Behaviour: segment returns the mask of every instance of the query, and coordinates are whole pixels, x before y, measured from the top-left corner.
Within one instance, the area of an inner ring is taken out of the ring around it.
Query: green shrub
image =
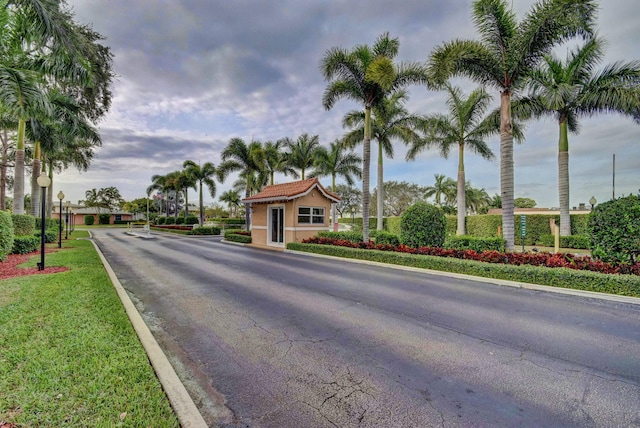
[[[46,218],[45,221],[45,229],[48,229],[53,228],[58,229],[61,222],[57,219],[50,218]],[[41,230],[41,226],[42,222],[40,217],[35,217],[35,220],[36,224],[35,229],[36,231]]]
[[[57,242],[58,238],[58,229],[50,228],[46,229],[45,230],[45,241],[46,243],[50,243]],[[41,230],[37,230],[34,232],[34,236],[38,237],[39,240],[41,235]]]
[[[93,225],[95,221],[95,217],[92,215],[85,215],[84,218],[84,224],[87,225]]]
[[[401,217],[397,216],[395,217],[388,217],[386,220],[386,226],[385,230],[388,232],[398,236],[400,235],[400,229]]]
[[[521,266],[496,264],[460,259],[383,251],[314,244],[305,244],[292,242],[287,244],[287,249],[322,254],[339,257],[373,261],[413,267],[485,277],[552,286],[638,297],[640,297],[640,277],[633,275],[616,275],[562,268],[550,268],[538,266]]]
[[[166,221],[166,217],[164,216],[157,216],[155,220],[155,224],[160,225],[164,225]]]
[[[572,235],[570,236],[559,236],[560,240],[559,244],[561,248],[582,249],[588,249],[590,246],[590,239],[588,236],[580,235]],[[538,245],[549,247],[553,247],[555,244],[555,240],[554,235],[548,234],[541,236],[537,242]]]
[[[449,236],[445,242],[444,248],[450,249],[469,250],[475,250],[476,252],[480,252],[488,250],[501,252],[505,252],[506,243],[504,239],[499,237],[474,237],[467,235],[461,236]]]
[[[16,236],[13,243],[12,254],[27,254],[35,251],[40,247],[41,241],[39,236],[30,235],[32,236]]]
[[[195,216],[191,215],[187,217],[185,221],[185,224],[190,225],[199,224],[199,218]]]
[[[435,247],[440,247],[444,244],[446,229],[446,219],[441,209],[422,201],[419,201],[407,209],[403,214],[401,218],[401,229],[400,242],[408,246],[417,248],[422,246]]]
[[[591,241],[590,245],[592,256],[598,259],[609,262],[633,262],[640,253],[640,195],[632,195],[599,204],[595,207],[590,216],[589,225]]]
[[[446,223],[446,236],[449,236],[456,235],[457,231],[457,215],[445,215]]]
[[[474,215],[472,216],[467,216],[466,221],[466,231],[467,235],[477,237],[498,237],[498,228],[501,228],[502,222],[501,215]]]
[[[224,235],[224,239],[228,241],[242,243],[251,243],[252,239],[251,235],[244,231],[238,230],[227,230]]]
[[[190,234],[195,235],[220,235],[221,231],[222,230],[218,227],[214,226],[215,227],[202,226],[204,227],[197,227],[192,230]]]
[[[175,218],[175,224],[177,225],[181,225],[185,224],[185,218],[183,217],[179,217]]]
[[[375,236],[375,240],[376,244],[386,244],[390,245],[397,246],[400,244],[400,240],[398,236],[395,234],[383,231],[378,231]]]
[[[208,221],[210,221],[220,224],[237,225],[243,225],[245,224],[245,220],[240,218],[215,218]]]
[[[570,214],[571,226],[571,235],[580,235],[589,236],[589,220],[590,214]]]
[[[12,218],[15,236],[32,236],[35,230],[36,220],[34,216],[26,214],[12,214]]]
[[[165,222],[164,224],[168,225],[172,225],[176,224],[176,220],[175,217],[166,217]]]
[[[12,249],[14,240],[14,229],[12,217],[10,213],[6,211],[0,211],[0,261],[4,261]]]
[[[352,242],[363,242],[363,236],[361,232],[349,231],[342,231],[338,232],[328,231],[321,231],[317,233],[317,237],[322,237],[338,239],[346,240]]]
[[[98,216],[98,220],[99,224],[103,225],[110,224],[110,214],[99,214]]]

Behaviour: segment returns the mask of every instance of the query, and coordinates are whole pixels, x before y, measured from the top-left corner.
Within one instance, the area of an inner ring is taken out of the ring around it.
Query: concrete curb
[[[179,420],[182,427],[189,428],[207,427],[208,426],[169,361],[140,315],[103,254],[95,242],[91,240],[113,284],[129,318],[141,342],[171,404]]]
[[[517,288],[548,292],[567,295],[571,295],[622,303],[640,305],[640,298],[587,291],[570,289],[527,283],[505,280],[489,278],[425,269],[364,260],[353,259],[285,249],[284,252],[287,253],[322,258],[346,261],[353,263],[364,264],[399,270],[422,273],[453,278],[469,280]]]

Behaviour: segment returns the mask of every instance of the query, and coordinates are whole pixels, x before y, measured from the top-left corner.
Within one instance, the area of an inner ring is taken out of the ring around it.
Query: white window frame
[[[314,225],[325,224],[326,214],[326,207],[302,206],[298,206],[297,219],[297,223],[301,225]],[[310,211],[307,213],[301,213],[301,209],[307,209]],[[305,218],[309,221],[300,221],[301,217]],[[318,218],[322,218],[322,221],[314,221]]]

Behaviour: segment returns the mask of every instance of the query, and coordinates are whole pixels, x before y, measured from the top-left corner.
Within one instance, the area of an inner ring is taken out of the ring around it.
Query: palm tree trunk
[[[464,143],[459,143],[459,162],[457,180],[457,228],[456,235],[465,235],[466,233],[465,221],[466,215],[466,196],[464,162]]]
[[[371,107],[367,106],[365,108],[365,123],[363,147],[363,163],[362,176],[363,180],[362,185],[362,201],[363,233],[363,242],[369,242],[369,217],[370,195],[369,191],[370,183],[370,141],[371,139],[370,128]]]
[[[570,194],[569,189],[569,163],[568,138],[567,121],[561,119],[560,124],[559,149],[558,158],[558,183],[560,214],[560,236],[567,236],[571,235],[570,211],[570,202],[569,198]]]
[[[204,217],[203,198],[203,189],[202,191],[203,184],[204,183],[200,182],[199,195],[199,208],[200,226],[203,226],[204,222]]]
[[[49,170],[47,173],[46,168],[43,168],[42,174],[48,174],[50,180],[50,184],[47,190],[47,194],[46,195],[47,199],[45,207],[46,209],[46,218],[52,218],[53,200],[53,183],[54,185],[53,176],[53,161],[48,161]],[[45,203],[44,201],[40,203]]]
[[[37,182],[37,179],[41,173],[41,162],[40,153],[41,149],[40,142],[36,140],[35,146],[33,162],[31,182],[31,213],[34,217],[38,217],[40,210],[40,196],[41,192]]]
[[[18,214],[24,214],[24,164],[25,152],[24,147],[25,129],[26,123],[24,119],[19,119],[17,143],[16,148],[16,156],[14,172],[14,185],[13,208],[13,213]]]
[[[380,231],[383,230],[383,209],[384,205],[383,202],[384,196],[383,173],[383,152],[382,145],[380,142],[378,145],[378,164],[377,189],[378,187],[377,196],[377,223],[376,230]]]
[[[2,131],[2,152],[0,162],[0,209],[6,209],[6,187],[7,181],[8,155],[8,132],[6,129]]]
[[[245,203],[245,228],[247,232],[250,232],[250,205],[249,203]],[[250,174],[247,174],[247,182],[245,194],[245,198],[249,198],[251,196],[250,183]]]
[[[513,149],[513,139],[511,118],[510,91],[506,88],[501,94],[501,102],[500,113],[501,117],[500,126],[500,177],[502,204],[502,218],[503,236],[506,242],[506,251],[513,251],[515,247],[514,242],[514,172]]]

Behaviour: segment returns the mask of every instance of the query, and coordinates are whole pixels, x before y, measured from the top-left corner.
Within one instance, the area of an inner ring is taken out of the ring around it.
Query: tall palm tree
[[[261,143],[254,141],[247,145],[241,138],[232,138],[221,154],[222,163],[218,167],[218,177],[220,182],[224,182],[227,176],[232,172],[239,172],[244,175],[245,183],[245,198],[251,197],[252,181],[255,177],[255,174],[265,171],[264,152]],[[246,230],[250,231],[250,210],[245,206],[245,220]]]
[[[542,65],[531,74],[531,99],[534,104],[534,114],[539,117],[548,115],[554,117],[559,125],[558,160],[558,184],[560,215],[560,235],[566,236],[571,234],[569,188],[569,155],[568,132],[578,133],[579,129],[578,118],[608,112],[622,113],[632,117],[640,104],[640,61],[612,63],[596,73],[595,68],[601,61],[604,55],[603,42],[595,36],[578,49],[571,51],[564,62],[552,55],[544,55]]]
[[[203,191],[203,185],[206,185],[209,190],[209,194],[214,199],[216,195],[216,184],[214,180],[214,177],[217,173],[216,169],[213,163],[207,162],[201,166],[193,161],[191,160],[187,160],[183,163],[183,167],[187,173],[194,179],[199,186],[198,193],[199,191],[199,223],[201,227],[204,223],[204,214]]]
[[[227,203],[231,216],[232,217],[236,217],[238,208],[241,203],[241,198],[239,193],[233,190],[228,190],[221,194],[219,198],[220,202]]]
[[[491,117],[483,117],[492,97],[482,88],[477,88],[466,99],[459,88],[446,84],[445,87],[449,95],[447,102],[449,110],[449,115],[435,114],[427,117],[424,124],[426,135],[424,139],[415,140],[406,155],[407,160],[414,160],[418,153],[429,147],[437,147],[443,157],[447,158],[452,146],[458,145],[457,201],[457,235],[466,235],[465,222],[466,210],[464,154],[465,148],[487,159],[491,159],[495,156],[484,140],[488,136],[498,132]]]
[[[500,183],[503,206],[502,211],[503,230],[507,250],[514,250],[514,194],[513,139],[511,113],[511,96],[523,88],[527,76],[546,54],[550,53],[555,46],[577,35],[591,34],[597,9],[596,0],[538,0],[519,24],[508,0],[475,0],[472,7],[473,21],[480,35],[480,40],[454,40],[434,49],[429,60],[430,73],[435,83],[445,83],[451,76],[464,75],[482,84],[496,87],[500,92]]]
[[[433,186],[427,186],[425,189],[425,195],[427,198],[433,196],[437,206],[442,207],[443,200],[446,202],[450,201],[455,198],[457,184],[453,179],[442,174],[434,174],[435,182]]]
[[[401,90],[396,93],[388,95],[382,103],[372,109],[371,132],[371,138],[377,141],[378,145],[377,186],[377,230],[383,230],[384,179],[383,172],[383,152],[388,158],[393,158],[394,152],[392,141],[396,139],[408,144],[418,141],[420,137],[416,131],[422,124],[423,120],[421,116],[409,113],[404,104],[408,98],[406,90]],[[365,115],[363,111],[354,110],[346,114],[343,120],[343,126],[353,128],[345,138],[345,143],[350,147],[360,144],[363,140]]]
[[[189,208],[188,199],[188,192],[189,188],[193,188],[197,190],[196,187],[197,182],[195,178],[190,173],[190,172],[185,169],[183,170],[176,171],[175,185],[179,193],[181,192],[184,196],[185,202],[185,209],[184,214],[185,222],[188,215]],[[177,210],[176,215],[177,217]]]
[[[303,181],[305,178],[305,171],[314,166],[320,144],[318,135],[311,136],[306,133],[301,135],[294,141],[287,140],[286,142],[288,151],[286,155],[287,163],[292,169],[293,176],[297,178],[300,177]],[[299,175],[295,169],[301,170]]]
[[[323,105],[327,110],[331,109],[340,98],[346,98],[357,102],[364,106],[365,116],[363,143],[362,193],[363,241],[369,241],[370,169],[371,114],[372,108],[381,104],[387,94],[397,91],[409,84],[426,82],[426,74],[423,66],[416,63],[404,63],[396,66],[393,61],[399,51],[399,42],[397,38],[390,38],[386,32],[378,38],[372,47],[365,45],[356,46],[351,50],[335,47],[328,50],[321,61],[320,67],[324,77],[329,83],[323,94]]]
[[[269,185],[275,185],[274,178],[275,173],[283,173],[285,176],[289,174],[296,174],[289,164],[284,148],[290,144],[289,138],[285,138],[276,141],[275,143],[271,141],[265,142],[263,146],[265,162],[265,169],[269,176]]]
[[[329,148],[322,146],[318,147],[317,155],[314,163],[315,169],[311,176],[331,176],[332,182],[331,189],[332,193],[336,191],[336,177],[342,177],[350,187],[354,185],[354,176],[359,179],[361,178],[362,170],[360,166],[362,159],[352,151],[347,151],[343,142],[338,139],[331,143]]]

